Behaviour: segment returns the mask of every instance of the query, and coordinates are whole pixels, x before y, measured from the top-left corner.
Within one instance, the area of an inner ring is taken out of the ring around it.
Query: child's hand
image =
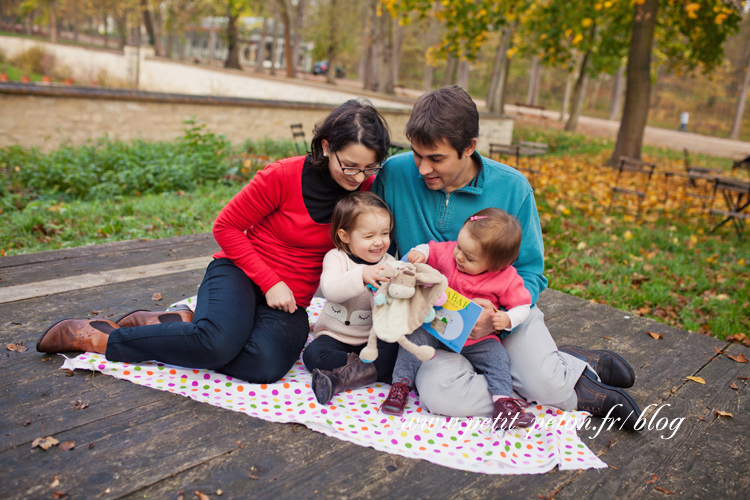
[[[386,265],[371,265],[367,266],[364,266],[362,273],[364,285],[371,285],[376,288],[380,288],[380,281],[389,281],[389,278],[382,278],[378,277],[378,273],[386,268]]]
[[[408,263],[409,262],[413,264],[419,263],[423,263],[426,261],[426,257],[423,253],[416,250],[411,250],[407,256]]]
[[[511,326],[511,322],[508,314],[504,311],[498,311],[492,314],[492,318],[493,326],[496,331],[501,331],[505,330]]]

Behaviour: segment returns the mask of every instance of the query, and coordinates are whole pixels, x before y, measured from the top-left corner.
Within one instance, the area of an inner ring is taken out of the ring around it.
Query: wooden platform
[[[213,498],[253,498],[523,498],[709,498],[747,498],[750,481],[750,405],[745,378],[750,377],[750,363],[737,363],[718,351],[750,357],[746,348],[680,330],[551,290],[544,292],[540,304],[557,343],[611,349],[623,355],[635,368],[638,380],[630,393],[641,406],[667,404],[654,420],[686,418],[672,439],[661,439],[672,431],[646,430],[636,434],[619,431],[581,431],[584,442],[612,468],[602,470],[556,471],[534,476],[491,476],[465,472],[388,454],[337,440],[296,425],[271,423],[91,372],[77,372],[72,376],[59,369],[63,358],[34,352],[37,336],[52,322],[67,317],[99,316],[113,318],[136,308],[157,309],[196,293],[208,258],[217,247],[208,234],[149,241],[136,241],[0,258],[0,338],[2,345],[21,342],[30,348],[21,354],[4,349],[0,358],[0,487],[4,499],[52,499],[54,492],[66,492],[74,499],[151,498],[175,499],[182,489],[185,499],[194,499],[196,489]],[[76,444],[72,451],[31,449],[33,439],[47,435]],[[689,376],[703,377],[705,385],[685,379]],[[731,413],[733,417],[716,417],[715,409]],[[88,402],[86,409],[75,409],[76,400]],[[646,331],[664,335],[656,341]],[[158,302],[151,299],[156,291],[163,296]]]

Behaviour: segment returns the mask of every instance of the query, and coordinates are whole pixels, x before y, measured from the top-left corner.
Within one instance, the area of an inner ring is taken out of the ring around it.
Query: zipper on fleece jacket
[[[446,198],[445,202],[444,211],[441,219],[441,223],[440,227],[442,228],[444,223],[444,221],[448,206],[449,203],[450,193],[446,193]]]

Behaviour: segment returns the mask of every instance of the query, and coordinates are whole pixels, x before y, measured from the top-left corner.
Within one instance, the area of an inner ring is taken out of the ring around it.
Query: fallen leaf
[[[89,443],[88,448],[91,449],[94,447],[94,443]]]
[[[13,344],[6,344],[6,349],[13,352],[22,353],[24,352],[29,348],[25,346],[21,343]]]
[[[742,380],[746,380],[744,381],[750,380],[750,377],[746,377],[738,376],[736,377]]]
[[[151,300],[156,301],[160,300],[162,299],[162,295],[158,292],[157,292],[153,294]]]
[[[68,497],[70,495],[66,492],[57,491],[53,492],[52,497],[55,499],[60,499]]]
[[[603,339],[614,340],[614,338],[606,336],[602,336],[601,338]]]
[[[646,480],[646,484],[652,484],[656,482],[658,478],[659,477],[655,474],[653,474],[651,479],[647,481]]]
[[[48,437],[44,437],[36,438],[32,443],[32,449],[38,447],[46,451],[53,446],[58,444],[59,442],[57,439],[51,436],[46,436]]]
[[[55,476],[53,481],[50,485],[49,487],[51,488],[55,488],[59,486],[60,483],[59,480],[58,476]]]
[[[619,470],[619,467],[617,467],[609,465],[609,468],[616,470]]]
[[[78,400],[77,399],[74,403],[74,407],[79,410],[81,410],[87,408],[89,405],[89,403],[84,401]]]
[[[658,339],[663,338],[663,335],[661,334],[649,331],[645,332],[650,335],[653,339]]]
[[[197,490],[193,493],[201,500],[209,500],[209,497],[201,492]]]
[[[729,388],[736,390],[738,390],[738,386],[734,383],[731,383],[729,386]]]
[[[726,352],[723,350],[719,350],[715,345],[714,348],[717,354],[722,354]]]
[[[703,378],[695,376],[689,376],[685,378],[688,380],[690,380],[701,384],[705,384],[705,380]]]
[[[730,413],[718,410],[715,410],[715,415],[721,417],[721,416],[728,417],[732,417],[734,416]]]
[[[75,375],[74,371],[70,370],[65,370],[65,376],[68,377],[73,377]]]
[[[91,310],[90,314],[94,316],[98,316],[101,312],[101,310]]]
[[[738,363],[748,363],[749,361],[747,357],[742,353],[738,354],[740,355],[735,356],[729,355],[727,353],[727,357]]]
[[[248,478],[254,480],[258,480],[258,476],[256,476],[252,474],[248,474]]]
[[[675,492],[659,487],[655,487],[653,488],[664,493],[672,495],[676,493]]]
[[[71,441],[67,441],[58,445],[58,448],[64,451],[68,451],[74,449],[75,447],[75,443]]]

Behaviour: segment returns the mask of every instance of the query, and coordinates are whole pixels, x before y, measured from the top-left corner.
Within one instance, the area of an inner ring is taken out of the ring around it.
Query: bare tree
[[[228,51],[224,66],[226,68],[241,69],[239,58],[239,36],[237,23],[239,18],[239,11],[234,8],[232,0],[227,0],[226,14],[227,18],[226,39]],[[214,42],[212,39],[212,46]],[[213,47],[211,50],[213,54]]]
[[[295,13],[294,31],[294,35],[292,51],[292,62],[293,74],[295,77],[299,68],[299,63],[302,44],[302,34],[304,27],[306,3],[306,0],[298,0],[296,14]]]
[[[609,120],[617,120],[621,112],[623,96],[625,89],[625,65],[621,65],[617,73],[612,93],[612,97],[609,116]]]
[[[588,50],[584,55],[581,61],[578,78],[575,85],[573,99],[572,111],[568,120],[565,126],[565,130],[570,131],[575,131],[577,128],[578,119],[581,113],[586,93],[586,88],[588,81],[588,73],[587,75],[588,64],[590,57],[590,53]]]
[[[527,93],[526,104],[531,105],[537,105],[539,92],[539,84],[541,73],[541,61],[539,56],[534,56],[530,73],[529,84]]]
[[[511,24],[503,29],[493,63],[493,67],[489,90],[486,99],[488,111],[503,113],[506,76],[509,60],[507,56],[507,52],[510,48],[515,24]]]
[[[748,39],[748,43],[744,52],[747,54],[747,60],[744,78],[739,94],[735,113],[729,138],[736,140],[738,140],[747,99],[748,90],[750,89],[750,39]]]
[[[650,69],[652,46],[657,20],[657,14],[659,6],[659,0],[645,0],[643,4],[635,4],[636,12],[633,23],[627,68],[627,88],[623,116],[620,126],[616,145],[610,162],[614,164],[621,156],[625,156],[640,159],[644,134],[649,108],[651,86]]]

